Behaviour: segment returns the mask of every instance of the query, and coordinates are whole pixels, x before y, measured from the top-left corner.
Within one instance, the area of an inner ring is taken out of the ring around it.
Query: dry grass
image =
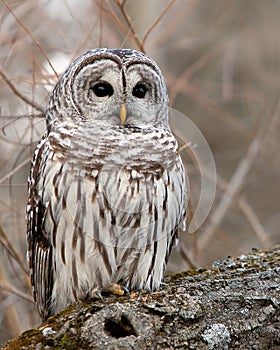
[[[29,160],[45,126],[43,112],[50,92],[58,78],[74,57],[91,48],[103,46],[136,48],[152,56],[159,64],[166,78],[169,89],[171,106],[185,114],[201,129],[211,148],[216,162],[218,179],[216,198],[207,221],[194,235],[183,235],[178,249],[173,252],[169,267],[170,271],[176,271],[190,267],[211,264],[214,260],[248,251],[253,247],[267,247],[280,242],[279,234],[280,160],[279,152],[280,122],[279,88],[280,40],[280,1],[199,0],[141,1],[59,1],[11,0],[0,2],[0,117],[1,122],[0,145],[0,309],[0,343],[26,329],[36,325],[39,321],[31,296],[26,264],[25,221],[26,184],[29,168]],[[188,167],[191,189],[195,194],[199,185],[197,171],[188,151],[184,149],[181,153]]]

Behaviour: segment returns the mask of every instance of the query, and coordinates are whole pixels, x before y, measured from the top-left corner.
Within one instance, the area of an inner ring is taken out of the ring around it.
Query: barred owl
[[[184,167],[178,152],[178,145],[170,129],[168,121],[168,97],[164,79],[157,65],[151,58],[137,51],[125,49],[95,49],[85,53],[73,62],[62,76],[51,95],[46,111],[47,130],[35,150],[29,180],[29,195],[27,207],[27,236],[30,273],[34,296],[40,314],[43,320],[77,300],[89,297],[101,297],[101,292],[111,292],[122,295],[125,291],[142,289],[153,290],[160,286],[169,256],[180,226],[185,222],[185,200],[186,196]]]

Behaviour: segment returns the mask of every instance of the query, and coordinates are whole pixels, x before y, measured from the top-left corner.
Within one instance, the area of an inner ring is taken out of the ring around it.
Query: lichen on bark
[[[132,293],[131,298],[107,295],[104,300],[79,302],[67,308],[60,314],[51,318],[38,329],[28,331],[5,345],[3,349],[7,350],[16,349],[112,349],[239,349],[280,349],[280,246],[267,251],[253,251],[246,255],[217,262],[209,269],[188,271],[166,278],[165,283],[160,290],[150,293],[141,291]]]

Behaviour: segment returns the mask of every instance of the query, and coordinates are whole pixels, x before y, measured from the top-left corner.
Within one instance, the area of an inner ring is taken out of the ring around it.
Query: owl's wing
[[[44,137],[37,147],[32,164],[29,181],[28,203],[26,208],[27,216],[27,230],[28,252],[30,275],[34,298],[37,304],[38,310],[43,320],[46,320],[50,313],[50,309],[51,295],[53,287],[53,267],[52,254],[53,254],[48,235],[45,231],[43,225],[45,214],[47,209],[43,202],[37,187],[40,172],[43,165],[43,158],[47,148]]]

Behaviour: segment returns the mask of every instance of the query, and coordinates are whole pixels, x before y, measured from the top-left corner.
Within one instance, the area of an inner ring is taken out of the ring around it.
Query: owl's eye
[[[107,82],[100,82],[96,84],[91,88],[91,89],[97,97],[101,97],[112,96],[114,91],[112,85]]]
[[[133,89],[132,91],[132,95],[136,97],[141,99],[145,97],[146,93],[148,90],[147,86],[142,83],[137,83]]]

